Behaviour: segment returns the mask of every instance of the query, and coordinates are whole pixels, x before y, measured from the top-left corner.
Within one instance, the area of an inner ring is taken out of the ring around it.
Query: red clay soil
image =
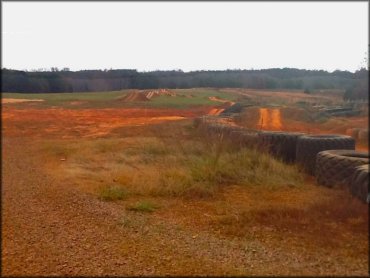
[[[53,109],[19,109],[8,106],[4,106],[2,111],[3,127],[3,131],[9,136],[19,136],[17,135],[37,137],[68,138],[95,137],[104,136],[110,133],[113,129],[128,126],[140,126],[168,121],[179,120],[203,115],[215,108],[211,107],[201,107],[189,109],[138,109],[134,108],[116,109],[65,109],[61,108]]]
[[[85,109],[79,110],[57,109],[17,109],[4,106],[2,116],[2,254],[1,268],[4,276],[76,275],[85,276],[114,275],[118,276],[159,275],[321,275],[368,275],[366,256],[368,250],[366,240],[367,218],[362,217],[367,213],[367,206],[358,203],[358,210],[349,210],[353,213],[340,222],[330,209],[318,208],[316,215],[328,214],[323,221],[307,218],[320,229],[314,230],[300,222],[302,240],[296,238],[295,230],[288,230],[284,227],[270,227],[268,223],[262,223],[266,216],[257,214],[262,230],[256,230],[256,225],[229,226],[229,218],[223,218],[223,213],[215,202],[184,201],[173,199],[166,201],[163,208],[149,216],[124,209],[124,204],[117,202],[102,202],[94,195],[81,191],[73,182],[67,183],[48,171],[38,143],[47,138],[68,138],[97,137],[109,134],[113,128],[148,124],[184,117],[189,118],[207,114],[212,107],[183,110],[159,109]],[[267,204],[277,198],[279,203],[285,195],[271,196],[266,192],[266,196],[257,196],[238,189],[235,193],[226,191],[224,197],[231,212],[236,212],[235,207],[256,203]],[[306,235],[319,238],[322,233],[330,240],[330,233],[323,231],[327,223],[327,230],[337,233],[333,238],[344,239],[333,241],[341,244],[328,249],[319,242],[313,246],[305,241]],[[278,218],[285,214],[292,215],[292,223],[286,223],[292,228],[296,220],[304,211],[286,211],[276,214]],[[231,223],[243,223],[243,213],[237,213]],[[228,237],[227,233],[234,234],[241,230],[245,236]],[[335,204],[342,204],[347,196],[341,196]],[[293,199],[300,194],[285,194]],[[331,197],[331,189],[327,189],[326,195]],[[210,221],[212,217],[220,219],[215,222]],[[356,233],[352,227],[361,227]],[[347,212],[346,207],[339,212]]]

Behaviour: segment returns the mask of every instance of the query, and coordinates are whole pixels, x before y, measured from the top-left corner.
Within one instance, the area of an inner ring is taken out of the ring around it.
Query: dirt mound
[[[154,97],[165,95],[166,96],[176,96],[176,93],[173,92],[166,89],[160,89],[156,90],[151,90],[135,91],[131,92],[119,100],[121,100],[126,102],[143,101],[147,101]]]
[[[173,92],[169,90],[165,89],[160,89],[156,90],[146,91],[145,94],[149,100],[150,99],[153,97],[165,95],[166,96],[176,96],[176,93]]]
[[[150,99],[148,98],[147,98],[146,94],[142,92],[134,91],[135,92],[131,92],[119,100],[121,100],[127,102],[143,101],[147,101]]]

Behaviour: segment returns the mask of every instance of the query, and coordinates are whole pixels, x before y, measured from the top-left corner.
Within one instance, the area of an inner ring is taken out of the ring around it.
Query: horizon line
[[[70,70],[69,67],[60,67],[62,68],[56,67],[45,68],[31,69],[19,69],[3,67],[2,66],[1,70],[9,70],[27,72],[69,72],[92,71],[111,71],[124,70],[135,71],[139,73],[160,72],[181,72],[186,73],[208,71],[212,72],[223,71],[258,71],[278,69],[282,70],[285,69],[292,69],[306,71],[322,71],[332,73],[337,71],[354,73],[361,70],[370,70],[365,67],[361,67],[355,70],[341,69],[336,69],[331,71],[327,69],[312,69],[289,67],[282,67],[260,68],[256,68],[242,69],[238,68],[216,69],[201,69],[185,71],[185,70],[179,68],[169,69],[142,70],[131,68],[107,68],[101,69],[103,68],[86,69]],[[51,70],[55,68],[58,70]]]

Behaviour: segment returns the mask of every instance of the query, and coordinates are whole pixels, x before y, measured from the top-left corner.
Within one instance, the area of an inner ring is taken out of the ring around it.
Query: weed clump
[[[159,208],[159,207],[151,202],[147,201],[141,201],[132,206],[128,206],[127,209],[132,211],[141,212],[152,212]]]
[[[102,188],[101,188],[99,192],[99,197],[101,200],[108,201],[112,201],[125,199],[127,197],[128,193],[124,188],[117,186],[110,186]]]

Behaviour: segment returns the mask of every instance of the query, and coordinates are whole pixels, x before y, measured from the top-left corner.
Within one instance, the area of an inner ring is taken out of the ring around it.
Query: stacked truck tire
[[[329,187],[341,186],[349,189],[352,195],[364,202],[370,203],[369,186],[369,163],[370,165],[369,153],[355,151],[355,141],[353,137],[345,135],[335,135],[331,134],[317,135],[310,135],[298,132],[268,131],[263,131],[251,130],[218,122],[213,118],[202,117],[194,119],[194,126],[203,130],[210,137],[216,137],[225,140],[229,140],[237,147],[255,148],[268,153],[274,157],[286,163],[292,163],[296,162],[301,169],[308,174],[315,176],[318,185]]]

